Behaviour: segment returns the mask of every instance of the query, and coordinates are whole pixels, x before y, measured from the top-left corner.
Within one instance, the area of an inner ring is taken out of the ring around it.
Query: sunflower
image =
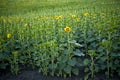
[[[84,13],[84,16],[87,16],[85,17],[89,16],[89,13]]]
[[[76,21],[80,21],[80,18],[76,18]]]
[[[76,16],[77,15],[72,15],[72,18],[75,18]]]
[[[58,20],[62,19],[62,16],[57,16],[55,17],[57,21]]]
[[[9,32],[7,35],[8,40],[10,37],[11,39],[11,34]]]
[[[71,30],[71,28],[67,26],[67,27],[64,28],[64,29],[66,32],[70,32]]]

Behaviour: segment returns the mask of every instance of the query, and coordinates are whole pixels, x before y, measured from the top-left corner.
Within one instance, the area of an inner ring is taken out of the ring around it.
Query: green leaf
[[[74,57],[73,59],[69,59],[68,62],[69,65],[71,66],[75,66],[76,62],[76,59]]]
[[[63,53],[65,54],[69,54],[69,50],[65,49],[64,49]]]
[[[64,53],[63,51],[64,54],[69,54],[73,52],[73,50],[72,49],[68,50],[69,49],[64,49]]]
[[[57,65],[58,64],[49,64],[49,68],[53,70],[54,69],[56,69]]]
[[[107,59],[107,57],[105,56],[103,56],[100,58],[101,62],[105,62]]]
[[[67,64],[65,63],[59,63],[58,67],[60,68],[58,69],[62,69],[61,70],[65,68]]]
[[[79,56],[84,56],[83,51],[82,53],[79,49],[75,49],[77,50],[73,52],[74,55]]]
[[[88,59],[84,59],[84,61],[83,62],[85,66],[89,64],[90,61]]]
[[[69,43],[77,45],[76,46],[82,47],[84,46],[78,43],[74,40],[67,42]]]
[[[96,50],[99,52],[103,52],[104,48],[100,47]]]
[[[79,74],[79,70],[80,69],[76,68],[72,70],[73,74],[78,75]]]
[[[65,63],[66,61],[67,63],[68,57],[66,56],[61,56],[62,58],[61,57],[61,62]]]
[[[119,64],[120,61],[119,60],[115,60],[114,63],[115,64]]]
[[[95,66],[95,72],[98,72],[99,71],[99,67],[97,66]]]
[[[78,43],[75,43],[76,46],[82,47],[84,46]]]
[[[103,39],[102,42],[102,46],[107,48],[108,47],[110,46],[111,42],[111,41]]]
[[[17,56],[19,52],[17,51],[15,51],[11,53],[15,56]]]
[[[9,63],[1,63],[0,66],[1,69],[6,69],[6,68],[8,64]]]
[[[117,71],[119,76],[120,76],[120,69]]]
[[[73,44],[77,42],[74,40],[70,41],[68,41],[68,43],[72,43]]]
[[[77,59],[77,64],[75,64],[79,67],[80,66],[84,66],[83,63],[82,59],[80,58]]]
[[[64,68],[65,73],[69,73],[67,74],[71,73],[72,67],[70,66],[68,66]]]
[[[68,58],[67,56],[63,55],[58,58],[57,59],[58,61],[63,63],[67,62]]]
[[[88,55],[94,57],[92,56],[96,56],[97,55],[95,51],[96,50],[88,50]]]
[[[106,65],[101,65],[101,69],[104,70],[106,67]]]
[[[113,64],[112,62],[109,62],[108,66],[112,68]]]
[[[90,38],[86,40],[89,42],[91,42],[95,41],[95,38],[93,37],[94,38],[90,37]]]
[[[89,70],[90,69],[86,67],[84,70],[84,72],[88,72]]]
[[[108,76],[109,74],[108,70],[107,72],[106,70],[105,75]]]

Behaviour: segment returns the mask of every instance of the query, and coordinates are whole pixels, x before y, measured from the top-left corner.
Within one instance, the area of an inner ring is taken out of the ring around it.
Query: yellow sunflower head
[[[62,16],[56,16],[56,20],[58,20],[62,19]]]
[[[11,39],[11,34],[9,32],[7,35],[8,40],[10,37]]]
[[[80,21],[80,18],[76,18],[76,21]]]
[[[72,18],[75,18],[76,16],[77,15],[72,15]]]
[[[89,16],[89,13],[84,13],[84,16],[87,16],[85,17]]]
[[[71,30],[71,28],[67,26],[67,27],[64,28],[64,29],[66,32],[70,32]]]

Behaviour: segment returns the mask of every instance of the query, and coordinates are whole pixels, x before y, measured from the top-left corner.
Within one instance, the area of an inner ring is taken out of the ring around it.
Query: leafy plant
[[[9,62],[11,66],[11,71],[12,73],[17,75],[19,70],[18,60],[18,56],[19,52],[18,51],[14,51],[14,53],[13,51],[10,59],[9,57],[10,61],[11,62]]]

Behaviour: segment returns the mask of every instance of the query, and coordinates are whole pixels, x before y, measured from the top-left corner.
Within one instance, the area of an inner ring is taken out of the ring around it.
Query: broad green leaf
[[[2,69],[6,69],[6,68],[8,64],[9,63],[0,63],[0,68]]]
[[[89,70],[90,69],[86,67],[84,70],[84,72],[88,72]]]
[[[78,43],[75,43],[76,46],[82,47],[84,46]]]
[[[76,59],[74,57],[73,59],[69,59],[68,62],[69,65],[71,66],[75,66],[76,64]]]
[[[107,57],[105,56],[103,56],[99,59],[103,62],[105,62],[107,59]]]
[[[53,70],[54,69],[57,67],[57,64],[49,64],[49,68]]]
[[[67,74],[71,73],[72,67],[70,66],[68,66],[64,68],[65,73],[69,73]]]
[[[95,51],[96,50],[88,50],[88,55],[93,57],[97,55]]]
[[[76,75],[80,74],[79,73],[79,69],[77,68],[73,69],[72,72]]]
[[[89,37],[91,38],[87,39],[88,42],[92,42],[96,40],[95,39],[94,37]]]
[[[99,71],[99,67],[97,66],[95,66],[95,72],[98,72]]]
[[[83,51],[82,53],[79,49],[75,49],[77,50],[73,52],[74,55],[79,56],[84,56]]]
[[[64,55],[63,55],[58,58],[56,59],[60,62],[65,63],[68,59],[68,57]]]
[[[85,66],[89,64],[91,62],[87,59],[83,59],[85,60],[83,62]]]
[[[77,42],[74,40],[70,41],[68,41],[68,43],[72,43],[73,44]]]
[[[118,65],[116,64],[119,64],[120,61],[119,60],[115,60],[114,63],[114,64]]]
[[[101,65],[101,69],[104,70],[106,67],[106,65]]]
[[[67,64],[65,63],[59,63],[58,67],[60,68],[58,69],[64,69],[65,68]]]

